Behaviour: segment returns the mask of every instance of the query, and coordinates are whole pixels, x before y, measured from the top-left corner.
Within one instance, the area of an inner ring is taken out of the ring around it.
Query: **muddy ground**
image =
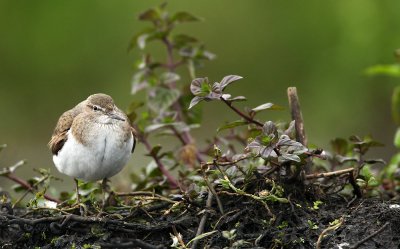
[[[48,210],[12,209],[10,205],[3,203],[0,215],[0,248],[170,248],[173,243],[172,235],[182,234],[181,243],[176,242],[180,248],[193,248],[194,242],[188,243],[195,235],[202,217],[206,215],[203,233],[216,231],[197,241],[196,248],[356,248],[400,248],[400,202],[382,201],[378,199],[357,199],[350,204],[342,198],[332,196],[315,206],[313,201],[307,202],[291,199],[289,203],[274,203],[269,205],[270,213],[262,203],[245,196],[219,195],[223,205],[224,215],[219,208],[214,198],[210,209],[206,207],[207,193],[197,203],[175,197],[174,204],[165,200],[157,200],[141,207],[114,209],[102,214],[81,216],[78,210],[71,214]],[[271,220],[271,212],[276,218]]]

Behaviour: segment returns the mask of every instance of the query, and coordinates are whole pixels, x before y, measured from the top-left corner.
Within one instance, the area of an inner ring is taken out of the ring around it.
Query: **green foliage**
[[[395,77],[400,77],[400,65],[398,64],[386,64],[382,65],[377,65],[367,68],[365,72],[366,74],[371,76],[376,75],[383,75]]]

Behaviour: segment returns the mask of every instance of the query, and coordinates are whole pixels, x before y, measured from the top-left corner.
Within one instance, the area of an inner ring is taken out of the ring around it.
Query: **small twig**
[[[301,112],[299,99],[297,93],[297,88],[295,87],[289,87],[287,90],[289,104],[291,111],[292,120],[295,120],[296,140],[306,146],[307,146],[307,138],[305,133],[303,117],[302,116],[302,112]]]
[[[208,209],[211,209],[213,197],[211,190],[209,190],[208,193],[208,195],[206,203],[206,209],[204,214],[200,221],[199,226],[196,233],[195,237],[196,237],[202,234],[204,230],[205,225],[209,215]],[[200,240],[195,240],[192,245],[191,249],[196,249]]]
[[[152,245],[139,239],[130,239],[130,241],[128,242],[107,243],[100,243],[101,248],[133,248],[152,249],[161,249],[165,247],[161,246],[158,246]]]
[[[296,121],[295,122],[296,140],[305,146],[307,146],[307,139],[304,127],[304,121],[302,116],[302,112],[301,112],[299,99],[297,93],[297,88],[295,87],[288,87],[287,92],[289,104],[289,106],[291,110],[291,114],[292,120]],[[311,158],[307,158],[303,169],[304,169],[305,173],[309,173],[311,171],[311,167],[312,163],[310,159]],[[294,176],[295,175],[300,175],[300,172],[295,172]]]
[[[29,183],[13,174],[14,173],[10,173],[3,176],[19,184],[20,186],[29,191],[32,193],[34,193],[34,189]],[[50,201],[57,202],[55,203],[60,203],[60,200],[57,199],[46,194],[44,194],[44,198]]]
[[[144,135],[140,134],[139,138],[140,140],[145,146],[151,157],[153,157],[153,158],[157,165],[160,170],[167,179],[169,183],[171,188],[177,188],[179,185],[177,181],[171,174],[167,169],[165,166],[157,156],[158,155],[154,155],[151,153],[152,149],[151,145],[145,137]],[[139,131],[139,129],[135,129],[138,131]]]
[[[260,127],[263,127],[263,124],[260,122],[256,120],[245,114],[241,111],[235,107],[234,107],[230,101],[226,100],[221,96],[220,99],[229,107],[240,116],[250,123],[252,123]]]
[[[211,166],[217,164],[219,166],[227,166],[234,165],[241,161],[248,159],[251,159],[256,158],[261,156],[245,156],[233,161],[222,161],[224,162],[217,161],[213,162],[215,161],[204,163],[202,163],[202,166]]]
[[[364,243],[375,236],[383,231],[390,223],[391,222],[387,222],[379,229],[362,240],[358,242],[358,243],[351,247],[351,249],[355,249],[357,248]]]
[[[323,178],[333,177],[348,173],[353,171],[355,169],[353,168],[346,168],[348,169],[344,169],[331,172],[319,173],[310,174],[305,176],[306,179]]]
[[[12,208],[16,208],[14,207],[30,192],[30,189],[27,189],[23,195],[12,205]],[[32,189],[36,188],[38,185],[47,179],[48,179],[48,176],[45,177],[43,177],[40,181],[36,182],[33,186],[32,184]]]
[[[175,226],[173,225],[172,224],[172,229],[175,236],[178,240],[179,244],[183,247],[182,248],[186,249],[188,248],[182,239],[182,235],[179,233],[178,232]]]
[[[132,197],[137,196],[145,196],[152,197],[148,199],[150,200],[160,200],[174,204],[178,202],[176,201],[174,201],[167,198],[161,195],[156,194],[152,192],[140,191],[136,191],[138,192],[114,192],[115,196],[124,197],[128,196]]]
[[[223,205],[215,190],[215,189],[210,182],[209,182],[207,177],[205,173],[203,171],[203,178],[205,181],[209,189],[215,197],[217,202],[218,207],[221,214],[224,214],[224,210]]]
[[[316,244],[316,249],[320,249],[321,247],[322,240],[325,234],[331,231],[335,230],[340,227],[343,223],[344,220],[343,217],[341,217],[338,223],[323,230],[319,236]]]

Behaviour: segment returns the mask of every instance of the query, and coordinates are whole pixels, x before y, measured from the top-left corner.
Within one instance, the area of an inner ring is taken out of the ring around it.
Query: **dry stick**
[[[215,190],[215,189],[210,182],[209,182],[207,177],[205,173],[203,173],[203,179],[205,180],[206,184],[211,192],[216,198],[218,207],[222,215],[223,214],[224,216],[224,209],[222,203]]]
[[[287,90],[288,98],[289,102],[289,106],[291,110],[292,121],[293,120],[295,120],[296,140],[306,146],[307,146],[307,138],[305,133],[303,117],[302,116],[302,112],[301,112],[299,99],[297,93],[297,88],[295,87],[289,87]]]
[[[15,208],[16,205],[25,198],[25,197],[30,191],[28,188],[23,195],[12,205],[12,208]],[[32,184],[32,188],[35,188],[44,181],[48,179],[48,176],[44,177],[41,180],[37,182],[33,185]]]
[[[202,234],[204,230],[205,225],[209,215],[208,210],[206,210],[199,224],[195,237],[196,237]],[[213,195],[210,189],[208,192],[208,197],[206,203],[206,209],[210,209],[212,204],[213,196]],[[196,249],[200,240],[199,239],[194,241],[192,246],[191,249]]]
[[[289,104],[289,106],[291,110],[291,116],[295,123],[296,136],[296,140],[305,146],[307,146],[307,138],[305,132],[304,125],[304,121],[302,115],[301,109],[296,87],[288,87],[287,92]],[[304,168],[305,173],[309,173],[311,169],[311,160],[307,158],[307,162]]]
[[[154,192],[141,191],[138,191],[134,192],[114,192],[115,195],[119,197],[128,197],[143,196],[147,196],[152,197],[149,199],[156,200],[160,200],[174,204],[178,202],[176,201],[174,201],[167,198],[161,195],[153,193]],[[155,197],[157,198],[154,198]]]
[[[305,176],[305,179],[324,178],[325,178],[337,176],[351,172],[355,169],[353,168],[346,168],[348,169],[344,169],[331,172],[322,173],[318,173],[310,174]]]
[[[177,181],[171,174],[167,169],[165,166],[157,156],[158,155],[154,155],[150,152],[152,151],[152,147],[144,136],[141,136],[140,140],[142,141],[145,146],[147,150],[153,158],[161,172],[166,176],[169,183],[172,188],[175,188],[179,186],[178,182]]]
[[[342,216],[342,219],[341,217],[338,223],[323,230],[321,234],[319,235],[316,245],[316,249],[320,249],[321,247],[322,240],[325,234],[329,232],[330,231],[336,230],[336,229],[342,225],[344,220]]]
[[[357,248],[368,240],[380,233],[391,223],[387,222],[381,227],[381,228],[368,236],[362,240],[360,241],[352,247],[351,248],[351,249],[355,249]]]
[[[178,240],[178,241],[182,248],[187,249],[187,247],[182,239],[182,238],[181,234],[179,234],[175,226],[176,225],[172,225],[172,229],[175,236]]]
[[[20,186],[29,191],[32,193],[34,193],[34,189],[33,188],[29,183],[13,174],[14,173],[9,173],[4,176],[11,180],[19,184]],[[44,198],[50,201],[57,202],[55,203],[60,203],[60,200],[57,199],[46,194],[44,194]]]

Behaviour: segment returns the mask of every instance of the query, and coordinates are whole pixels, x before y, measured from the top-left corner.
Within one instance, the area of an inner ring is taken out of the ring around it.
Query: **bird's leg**
[[[79,207],[80,213],[82,216],[86,216],[87,212],[87,208],[85,204],[83,203],[81,203],[80,199],[79,190],[78,181],[75,177],[74,179],[75,183],[76,190],[75,188],[76,194],[76,205],[80,206]]]
[[[76,190],[75,188],[76,192],[76,200],[78,205],[80,205],[80,201],[79,192],[78,180],[75,178],[74,177],[75,184]]]
[[[107,183],[108,179],[106,178],[105,177],[102,181],[101,185],[102,189],[102,211],[106,210],[105,209],[106,203],[106,197],[107,187]]]

